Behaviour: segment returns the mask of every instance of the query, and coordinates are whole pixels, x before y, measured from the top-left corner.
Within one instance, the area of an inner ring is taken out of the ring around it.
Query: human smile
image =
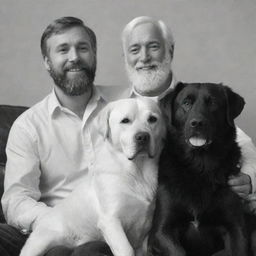
[[[67,70],[69,72],[78,72],[85,71],[81,68],[76,68]]]
[[[155,69],[155,65],[147,65],[143,66],[137,67],[137,70],[150,70]]]

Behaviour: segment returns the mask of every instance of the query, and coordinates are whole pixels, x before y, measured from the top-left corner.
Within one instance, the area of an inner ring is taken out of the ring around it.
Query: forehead
[[[187,84],[179,94],[178,97],[181,98],[193,95],[197,96],[198,95],[208,97],[210,96],[215,98],[217,99],[221,99],[225,97],[224,92],[224,90],[222,90],[221,86],[216,84],[189,84],[188,86]]]
[[[137,25],[127,36],[127,38],[126,43],[128,47],[132,45],[141,44],[146,44],[150,42],[158,42],[163,44],[164,42],[164,40],[161,31],[155,24],[149,23],[144,23]]]
[[[127,99],[129,100],[126,100],[118,101],[115,106],[111,113],[110,118],[111,119],[117,119],[127,117],[132,117],[136,118],[137,116],[141,116],[148,115],[151,113],[159,114],[160,111],[157,106],[154,102],[149,102],[145,100]]]
[[[47,46],[53,48],[59,46],[57,45],[66,44],[72,44],[85,43],[91,45],[91,43],[90,38],[88,34],[85,30],[84,28],[78,26],[76,27],[68,28],[64,30],[57,34],[53,34],[50,38],[47,39]]]

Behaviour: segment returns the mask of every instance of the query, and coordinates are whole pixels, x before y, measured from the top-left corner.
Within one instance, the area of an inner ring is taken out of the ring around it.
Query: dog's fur
[[[168,128],[166,143],[160,158],[159,175],[159,189],[157,199],[156,209],[149,246],[152,255],[175,256],[210,256],[225,247],[225,255],[240,256],[247,255],[246,237],[244,233],[244,224],[242,200],[227,184],[228,176],[239,174],[240,150],[236,142],[236,129],[233,121],[241,112],[244,106],[244,99],[227,87],[220,84],[200,83],[189,84],[179,83],[174,91],[161,100],[161,107],[167,119]]]
[[[72,248],[91,241],[106,241],[115,256],[122,256],[145,255],[146,246],[142,244],[147,241],[146,237],[151,225],[155,203],[155,197],[157,186],[158,160],[165,135],[165,126],[160,109],[156,103],[147,99],[126,99],[110,103],[102,110],[97,119],[96,126],[102,139],[95,151],[96,158],[94,166],[80,186],[73,191],[70,196],[57,205],[34,224],[34,229],[22,250],[21,256],[39,256],[55,246],[64,245]]]

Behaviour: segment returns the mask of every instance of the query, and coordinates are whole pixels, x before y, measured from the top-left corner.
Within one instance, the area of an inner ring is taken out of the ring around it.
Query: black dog
[[[242,97],[235,93],[229,88],[220,84],[201,83],[187,84],[179,83],[173,92],[165,97],[160,103],[163,111],[167,118],[168,133],[165,147],[160,158],[159,175],[159,189],[153,226],[149,243],[150,250],[153,255],[176,256],[206,256],[211,255],[225,248],[225,255],[242,256],[247,255],[247,240],[244,230],[243,206],[241,198],[231,190],[227,183],[228,176],[239,174],[240,150],[236,142],[236,129],[233,121],[242,111],[245,103]]]

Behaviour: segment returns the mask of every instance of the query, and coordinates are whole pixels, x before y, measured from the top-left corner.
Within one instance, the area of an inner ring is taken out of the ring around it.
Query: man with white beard
[[[174,40],[170,30],[163,21],[154,19],[150,17],[142,16],[134,19],[127,24],[123,30],[122,37],[123,49],[127,74],[130,81],[131,87],[129,91],[125,91],[122,97],[130,96],[131,97],[145,96],[158,100],[165,96],[169,91],[173,89],[176,83],[171,67],[174,51]],[[229,184],[236,193],[245,198],[250,198],[252,201],[256,190],[256,149],[253,144],[251,139],[240,129],[237,126],[237,140],[242,152],[242,162],[241,173],[235,177],[230,177]]]

